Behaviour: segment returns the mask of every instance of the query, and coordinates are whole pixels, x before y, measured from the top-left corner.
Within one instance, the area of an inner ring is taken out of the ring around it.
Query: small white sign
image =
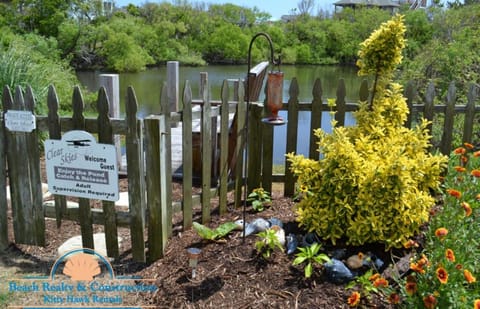
[[[61,140],[47,140],[44,142],[48,185],[49,191],[54,194],[72,196],[91,199],[95,199],[111,201],[116,201],[119,199],[118,176],[118,170],[116,160],[116,151],[114,145],[104,144],[97,144],[94,137],[86,131],[74,130],[64,134]]]
[[[35,117],[31,111],[9,110],[4,114],[5,124],[6,128],[10,131],[15,132],[32,132],[36,127]]]

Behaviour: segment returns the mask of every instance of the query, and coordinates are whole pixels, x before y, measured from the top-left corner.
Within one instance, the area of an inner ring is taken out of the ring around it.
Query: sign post
[[[44,142],[48,185],[49,191],[54,194],[71,196],[83,198],[104,200],[109,201],[116,201],[119,199],[118,176],[118,170],[116,158],[116,151],[114,145],[106,144],[97,144],[95,139],[89,132],[78,130],[73,130],[64,134],[61,140],[47,140]]]

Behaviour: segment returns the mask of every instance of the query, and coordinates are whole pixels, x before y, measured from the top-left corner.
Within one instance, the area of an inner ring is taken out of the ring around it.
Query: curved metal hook
[[[248,61],[247,76],[250,74],[251,62],[251,52],[254,41],[259,37],[262,36],[266,38],[268,42],[270,47],[271,57],[270,56],[272,65],[277,65],[279,68],[280,62],[280,58],[276,61],[274,58],[274,52],[273,43],[270,37],[267,33],[263,32],[258,32],[260,33],[255,34],[249,44],[248,56],[247,63]]]

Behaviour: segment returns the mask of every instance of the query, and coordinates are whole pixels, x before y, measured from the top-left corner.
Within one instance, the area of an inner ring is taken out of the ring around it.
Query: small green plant
[[[248,196],[247,201],[252,203],[252,207],[255,211],[260,212],[264,210],[267,205],[268,207],[271,203],[271,198],[270,193],[266,191],[262,188],[255,188]]]
[[[300,247],[298,248],[300,252],[296,254],[296,258],[294,260],[292,264],[297,265],[307,262],[304,269],[305,278],[310,278],[313,273],[313,264],[316,263],[321,265],[325,262],[331,262],[330,258],[325,254],[319,252],[321,245],[317,243],[315,243],[310,246],[304,247]]]
[[[203,239],[215,241],[226,236],[227,235],[232,231],[238,228],[237,224],[233,222],[229,222],[222,224],[215,229],[211,229],[199,223],[195,222],[193,222],[193,227],[196,231],[200,237],[204,238]]]
[[[278,238],[276,230],[271,228],[257,234],[261,239],[255,243],[255,247],[258,253],[261,254],[264,259],[269,259],[276,248],[283,252],[284,249]]]
[[[388,281],[377,273],[373,274],[373,270],[370,269],[362,275],[357,277],[356,279],[347,284],[346,289],[358,288],[362,297],[364,296],[368,299],[370,299],[372,293],[378,293],[384,288],[388,288]]]

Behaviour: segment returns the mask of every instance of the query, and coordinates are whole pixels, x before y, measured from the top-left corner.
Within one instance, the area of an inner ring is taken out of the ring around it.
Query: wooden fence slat
[[[34,206],[32,198],[32,188],[29,179],[31,175],[30,171],[31,165],[24,162],[30,159],[28,133],[22,132],[11,132],[6,130],[7,142],[7,155],[9,171],[11,197],[13,218],[14,233],[16,242],[25,244],[40,245],[44,243],[44,240],[40,234],[37,235],[36,214],[38,208]],[[27,110],[21,87],[17,85],[15,92],[13,101],[4,101],[4,107],[7,110]],[[11,99],[11,95],[7,95],[8,99]]]
[[[315,130],[321,128],[322,124],[322,116],[323,108],[322,99],[323,91],[321,81],[318,77],[315,81],[314,86],[312,91],[313,99],[311,105],[312,112],[311,113],[310,140],[309,147],[309,158],[313,159],[318,160],[319,156],[318,147],[316,143],[316,137],[314,133]]]
[[[165,114],[159,116],[159,138],[160,154],[159,158],[160,164],[160,189],[161,195],[160,199],[161,213],[161,218],[160,222],[162,231],[161,236],[162,236],[160,244],[161,244],[162,256],[165,251],[168,239],[171,235],[172,231],[172,216],[173,212],[171,195],[172,191],[172,185],[171,181],[172,177],[172,173],[171,169],[172,163],[170,159],[171,148],[169,146],[169,141],[171,140],[171,136],[168,132],[170,127],[169,117]]]
[[[262,156],[262,135],[261,130],[262,106],[255,103],[250,102],[249,106],[247,126],[248,141],[247,150],[247,180],[246,178],[247,186],[247,195],[254,189],[260,187],[261,179],[261,168],[262,164],[261,160]]]
[[[299,109],[298,111],[299,103],[298,99],[299,91],[298,82],[296,78],[293,78],[290,85],[289,94],[290,97],[288,101],[288,122],[287,126],[286,149],[286,153],[296,152],[297,143],[298,125],[298,117]],[[285,166],[285,175],[284,196],[293,196],[295,192],[295,179],[293,174],[290,170],[291,163],[288,161],[286,161]]]
[[[473,83],[469,85],[469,90],[467,94],[467,104],[465,108],[465,115],[463,135],[463,141],[469,143],[473,142],[473,131],[475,115],[475,101],[477,100],[479,92],[479,86]]]
[[[193,154],[192,141],[192,93],[189,81],[186,81],[183,93],[182,124],[182,136],[183,144],[182,155],[183,163],[182,161],[183,183],[182,189],[183,197],[183,226],[184,230],[188,229],[192,226],[193,218],[192,193],[193,162],[192,152]]]
[[[2,117],[0,117],[0,182],[0,250],[6,249],[9,245],[8,230],[8,210],[6,186],[6,175],[7,177],[6,168],[6,150],[7,146],[6,144],[5,125]],[[3,90],[2,102],[6,101],[6,97],[10,92],[6,85]],[[4,103],[2,105],[6,108]]]
[[[59,102],[54,85],[50,85],[48,91],[47,99],[48,113],[48,125],[49,139],[57,140],[61,140],[61,130],[60,121],[58,113]],[[55,215],[57,227],[58,229],[61,225],[63,215],[66,211],[66,196],[60,195],[54,195],[55,207],[56,217]]]
[[[160,179],[161,170],[160,169],[160,127],[159,123],[160,121],[158,116],[151,116],[144,119],[145,131],[145,148],[146,170],[147,206],[148,204],[148,252],[147,261],[152,262],[163,256],[163,242],[162,244],[163,235],[168,232],[163,228],[167,228],[161,224],[162,219],[161,204]]]
[[[201,137],[202,171],[201,187],[202,191],[202,223],[204,224],[209,222],[211,217],[210,200],[210,192],[212,172],[211,168],[212,166],[212,141],[211,139],[212,135],[211,108],[209,94],[208,76],[206,74],[202,87],[203,101],[201,123]]]
[[[344,126],[345,122],[346,102],[345,103],[346,91],[345,82],[343,78],[339,79],[336,95],[336,108],[335,119],[337,122],[337,126]]]
[[[160,188],[161,198],[167,205],[172,205],[172,186],[171,141],[171,120],[170,105],[168,95],[168,87],[167,82],[164,82],[160,96],[161,100],[160,104],[161,108],[161,113],[165,118],[165,127],[160,128],[161,132],[160,138],[163,142],[160,146],[160,154],[163,155],[161,159],[161,172],[160,176],[165,180],[159,184],[163,185],[165,186]],[[167,236],[172,236],[172,207],[167,207],[164,214],[169,224],[166,226]],[[165,139],[166,136],[169,137]]]
[[[26,186],[20,182],[22,177],[18,177],[18,176],[26,173],[21,171],[25,166],[24,162],[17,162],[18,154],[25,153],[25,150],[22,151],[18,150],[20,134],[15,134],[8,131],[8,129],[6,130],[7,152],[8,169],[10,188],[10,196],[12,208],[13,220],[13,229],[16,242],[24,243],[26,242],[24,234],[26,231],[24,219],[23,203],[20,190]],[[3,94],[3,102],[4,112],[15,109],[19,109],[18,106],[19,103],[17,98],[13,99],[10,89],[5,86]],[[22,99],[22,110],[23,108],[23,97]]]
[[[262,170],[261,177],[261,187],[265,190],[270,193],[272,192],[273,174],[273,164],[274,130],[273,125],[268,124],[261,122],[260,126],[262,134],[262,141],[261,150],[262,148],[261,165]],[[268,96],[268,85],[265,88],[265,98],[263,111],[263,115],[267,118],[269,113],[267,104]]]
[[[45,246],[45,221],[43,207],[43,196],[40,163],[39,139],[38,138],[37,131],[36,129],[31,132],[25,134],[27,153],[27,160],[30,183],[30,188],[29,188],[32,207],[31,213],[34,227],[33,228],[34,232],[33,243],[41,246]],[[35,101],[33,92],[31,87],[27,85],[25,96],[25,109],[35,114]]]
[[[361,84],[359,92],[359,101],[362,102],[366,102],[369,100],[370,90],[369,92],[368,81],[365,79],[363,79]]]
[[[455,115],[454,106],[455,108],[456,92],[455,83],[451,82],[449,86],[447,94],[445,115],[444,122],[444,126],[441,144],[440,151],[445,155],[449,155],[451,148],[453,136],[454,120]]]
[[[224,80],[222,85],[221,92],[222,106],[221,104],[220,131],[220,146],[219,169],[219,212],[221,216],[227,212],[227,198],[229,166],[228,157],[229,151],[228,147],[229,145],[228,141],[229,135],[229,105],[228,101],[229,93],[228,81]]]
[[[143,134],[142,121],[137,119],[137,99],[133,88],[130,85],[127,90],[127,97],[125,109],[126,113],[127,130],[125,140],[127,167],[129,200],[130,228],[132,252],[132,259],[138,262],[146,262],[144,233],[145,225],[145,211],[146,207],[145,198],[145,185],[143,147]]]
[[[102,201],[102,205],[105,217],[104,230],[105,228],[106,247],[108,256],[116,259],[119,257],[118,236],[115,209],[115,203],[112,201]],[[98,116],[98,127],[99,131],[98,136],[98,142],[100,143],[114,145],[114,141],[111,124],[110,125],[109,108],[109,102],[105,87],[101,87],[98,92],[97,106]],[[118,170],[121,166],[117,166]]]
[[[244,184],[244,177],[243,173],[244,167],[244,152],[246,133],[245,127],[246,119],[246,102],[243,100],[244,96],[244,90],[243,85],[241,82],[238,89],[239,95],[239,100],[237,106],[237,133],[237,143],[236,143],[234,156],[236,159],[236,164],[235,169],[236,173],[235,182],[235,200],[234,204],[236,208],[242,206],[242,188]]]
[[[432,130],[433,126],[434,108],[435,91],[435,87],[433,82],[430,82],[427,87],[426,93],[425,96],[425,102],[423,112],[423,116],[426,120],[430,122],[427,126],[428,131],[431,136],[430,143],[432,142]]]
[[[83,247],[86,248],[94,249],[92,218],[91,208],[90,207],[90,200],[85,198],[79,198],[79,218],[81,230],[82,242]],[[85,130],[85,119],[83,115],[84,103],[80,89],[77,85],[74,89],[72,102],[73,108],[72,120],[73,124],[73,129],[80,130]]]
[[[405,127],[410,128],[412,124],[413,115],[412,110],[414,99],[416,95],[416,90],[413,81],[409,81],[405,89],[405,96],[407,105],[410,112],[408,113],[407,118],[405,125]]]

